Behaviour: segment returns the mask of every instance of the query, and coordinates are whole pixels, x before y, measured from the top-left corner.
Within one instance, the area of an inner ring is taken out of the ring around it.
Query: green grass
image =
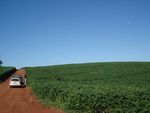
[[[0,75],[5,72],[12,69],[14,67],[6,67],[0,66]]]
[[[98,63],[78,64],[60,65],[56,66],[34,67],[29,67],[25,68],[27,72],[28,76],[28,83],[32,90],[34,95],[36,95],[39,100],[44,104],[48,106],[55,106],[63,109],[68,113],[101,113],[105,112],[112,113],[121,112],[119,113],[125,112],[132,113],[136,112],[145,113],[150,112],[150,62],[113,62],[111,63]]]
[[[9,72],[7,72],[11,70],[15,68],[13,67],[4,67],[0,66],[0,82],[1,82],[6,78],[10,76],[9,74],[8,76]]]

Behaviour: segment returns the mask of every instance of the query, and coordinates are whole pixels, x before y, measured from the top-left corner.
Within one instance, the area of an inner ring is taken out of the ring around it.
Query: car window
[[[10,81],[19,81],[19,79],[13,79]]]

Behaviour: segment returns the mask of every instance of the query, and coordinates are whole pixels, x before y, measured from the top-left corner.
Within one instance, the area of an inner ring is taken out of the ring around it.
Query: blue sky
[[[150,0],[0,0],[0,41],[1,45],[0,50],[0,58],[5,63],[2,65],[21,67],[28,66],[51,65],[74,63],[98,62],[119,61],[150,61]]]

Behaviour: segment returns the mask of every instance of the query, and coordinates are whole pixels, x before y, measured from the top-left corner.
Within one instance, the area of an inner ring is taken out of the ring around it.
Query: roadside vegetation
[[[150,112],[150,62],[115,62],[113,63],[100,63],[78,64],[53,66],[41,67],[26,67],[25,69],[28,75],[28,83],[31,89],[33,94],[44,104],[48,106],[53,106],[58,107],[62,109],[68,113],[122,113],[126,112],[131,113],[146,113]]]
[[[0,84],[2,82],[11,76],[16,70],[14,67],[4,67],[0,66]]]

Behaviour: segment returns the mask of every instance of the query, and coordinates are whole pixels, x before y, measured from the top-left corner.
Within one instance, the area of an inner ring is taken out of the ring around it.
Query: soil
[[[29,88],[28,87],[22,88],[10,88],[8,87],[10,78],[8,79],[2,83],[0,85],[0,113],[65,113],[57,109],[53,108],[48,108],[44,106],[40,103],[37,101],[35,97],[31,95],[31,92]],[[25,70],[21,69],[20,69],[16,71],[16,74],[25,75]]]

